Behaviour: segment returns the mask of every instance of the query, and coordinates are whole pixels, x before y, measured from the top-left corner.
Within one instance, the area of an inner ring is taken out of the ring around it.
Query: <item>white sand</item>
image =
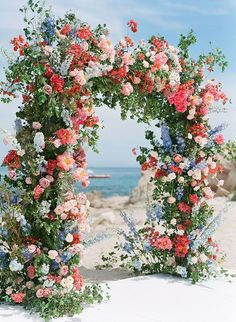
[[[236,322],[236,279],[232,283],[222,280],[211,280],[197,285],[193,285],[188,281],[181,279],[161,275],[153,276],[138,277],[119,281],[109,282],[111,299],[107,302],[90,307],[85,309],[81,315],[72,317],[67,317],[51,320],[55,322],[173,322]],[[41,322],[43,321],[34,315],[30,315],[21,308],[2,305],[0,308],[0,318],[1,322]]]

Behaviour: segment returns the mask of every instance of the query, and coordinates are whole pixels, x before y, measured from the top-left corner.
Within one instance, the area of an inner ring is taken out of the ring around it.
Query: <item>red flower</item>
[[[80,236],[77,234],[73,234],[73,240],[72,244],[79,244],[81,241]]]
[[[80,28],[78,31],[77,29],[76,35],[80,38],[84,40],[87,40],[93,35],[89,27],[82,27],[84,28]]]
[[[178,205],[178,208],[182,214],[183,213],[191,214],[192,211],[190,206],[188,205],[184,202],[180,202]]]
[[[64,82],[63,77],[62,79],[59,75],[55,74],[51,76],[50,81],[52,87],[54,91],[58,93],[63,91]]]
[[[28,42],[25,41],[22,35],[18,36],[20,37],[14,37],[13,41],[12,39],[11,42],[11,43],[14,47],[14,51],[20,50],[19,51],[20,55],[23,56],[24,54],[24,50],[29,46]]]
[[[11,294],[11,299],[16,303],[22,303],[24,299],[24,297],[27,295],[24,293],[14,293],[16,294]]]
[[[189,244],[190,241],[189,240],[187,235],[182,235],[184,236],[178,235],[177,234],[174,238],[173,242],[174,246],[175,254],[176,257],[181,257],[179,258],[185,257],[188,252]]]
[[[189,195],[189,199],[192,204],[194,205],[198,204],[199,200],[198,195],[196,194],[192,194],[194,195]]]
[[[53,173],[57,165],[57,161],[55,160],[48,160],[47,162],[46,171],[49,175],[53,175]]]
[[[171,171],[181,175],[183,171],[182,170],[181,168],[177,166],[171,165],[170,167]]]
[[[45,74],[44,72],[44,77],[49,78],[53,75],[53,71],[50,65],[49,64],[45,64],[44,66],[46,69]]]
[[[10,150],[6,156],[5,157],[3,161],[3,165],[5,165],[9,167],[10,168],[17,168],[17,169],[21,167],[20,162],[20,158],[15,150]]]
[[[64,25],[60,31],[60,34],[65,35],[69,34],[71,31],[71,26],[69,24],[65,24],[67,25]]]
[[[154,178],[157,179],[158,179],[166,175],[166,172],[162,169],[157,169],[157,171],[155,173]]]
[[[137,32],[137,22],[135,22],[135,21],[131,19],[127,24],[130,28],[132,32],[135,32],[133,33]]]

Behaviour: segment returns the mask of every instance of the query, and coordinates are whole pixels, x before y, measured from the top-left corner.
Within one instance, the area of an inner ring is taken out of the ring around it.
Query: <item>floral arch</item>
[[[78,268],[81,253],[83,249],[82,242],[88,230],[87,216],[89,204],[83,192],[77,194],[74,188],[75,179],[87,187],[86,156],[83,148],[85,144],[95,149],[98,136],[99,121],[95,114],[95,107],[104,104],[112,108],[120,105],[122,118],[130,116],[139,122],[152,123],[161,128],[161,140],[157,140],[153,131],[146,131],[146,138],[151,142],[151,148],[141,148],[137,158],[143,170],[152,169],[154,174],[152,180],[155,186],[152,202],[148,210],[145,227],[137,230],[126,216],[131,233],[125,236],[126,241],[123,247],[126,258],[135,271],[154,272],[164,272],[189,277],[194,281],[217,273],[216,263],[220,261],[217,246],[210,236],[215,223],[212,210],[204,200],[214,196],[207,182],[208,173],[215,175],[221,168],[215,155],[219,151],[224,139],[220,133],[224,126],[211,129],[208,120],[208,111],[214,101],[226,103],[227,99],[218,84],[212,81],[204,82],[204,68],[211,72],[217,63],[223,70],[226,64],[220,51],[213,51],[207,55],[201,55],[197,61],[190,58],[188,47],[197,40],[191,31],[187,37],[181,36],[178,48],[171,46],[164,38],[155,36],[135,46],[131,38],[127,35],[115,47],[109,38],[107,27],[101,25],[93,29],[70,12],[61,18],[55,19],[50,11],[42,7],[39,2],[28,0],[28,6],[21,9],[25,16],[25,36],[15,37],[11,42],[17,54],[13,60],[10,56],[5,82],[1,85],[2,101],[7,103],[18,95],[22,95],[22,104],[17,112],[16,139],[9,138],[13,146],[2,163],[10,170],[3,180],[1,198],[2,227],[1,248],[1,298],[7,302],[22,303],[25,307],[38,312],[45,318],[80,312],[85,304],[102,300],[101,289],[96,285],[83,287],[83,279]],[[133,33],[137,31],[137,24],[131,20],[128,24]],[[140,245],[132,256],[137,239]]]

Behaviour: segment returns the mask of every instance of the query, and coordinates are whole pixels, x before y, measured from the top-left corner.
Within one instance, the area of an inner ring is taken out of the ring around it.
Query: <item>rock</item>
[[[109,224],[111,225],[116,223],[116,218],[115,214],[111,211],[109,212],[105,212],[99,215],[98,218],[95,219],[93,224],[96,225],[105,225]]]
[[[150,171],[144,171],[146,172],[142,172],[142,176],[139,181],[138,185],[132,192],[128,200],[128,204],[135,204],[139,202],[145,202],[151,198],[154,186],[153,183],[150,183],[150,178],[152,174],[152,172]]]

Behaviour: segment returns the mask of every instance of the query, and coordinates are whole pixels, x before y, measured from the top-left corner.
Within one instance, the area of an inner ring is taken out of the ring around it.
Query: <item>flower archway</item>
[[[215,155],[223,141],[219,127],[212,130],[208,122],[208,110],[214,101],[227,101],[219,85],[211,81],[204,83],[204,67],[211,71],[216,63],[223,69],[226,63],[220,51],[214,51],[195,60],[190,58],[188,47],[196,41],[192,31],[187,37],[181,36],[178,48],[169,45],[164,38],[155,36],[135,46],[131,38],[126,36],[115,47],[110,40],[107,28],[101,25],[93,29],[70,12],[61,18],[55,19],[49,10],[42,7],[38,1],[28,0],[28,6],[21,9],[25,16],[25,36],[15,37],[11,42],[16,55],[15,59],[9,59],[9,65],[6,71],[6,82],[2,83],[2,102],[8,102],[21,93],[23,101],[17,113],[17,130],[16,139],[12,140],[13,147],[2,163],[9,168],[9,174],[3,180],[1,209],[3,220],[1,247],[2,271],[3,277],[1,298],[9,302],[21,303],[39,313],[45,318],[80,312],[85,304],[103,299],[98,285],[83,287],[83,279],[78,268],[83,240],[88,230],[87,215],[89,204],[84,193],[77,194],[73,183],[78,180],[83,186],[87,186],[86,157],[83,146],[87,145],[96,149],[97,132],[99,121],[95,114],[95,106],[105,104],[112,108],[120,104],[122,119],[129,115],[139,122],[152,123],[161,128],[161,141],[157,140],[153,131],[146,131],[146,138],[151,142],[151,149],[141,148],[138,158],[143,170],[152,168],[155,187],[145,226],[137,232],[130,221],[131,234],[126,236],[125,248],[135,270],[154,272],[160,271],[189,277],[196,281],[215,272],[212,267],[219,259],[217,246],[206,233],[205,226],[211,231],[213,212],[204,200],[214,196],[207,183],[207,176],[221,170]],[[133,32],[137,32],[137,24],[131,20],[128,24]],[[137,238],[141,246],[133,254]]]

